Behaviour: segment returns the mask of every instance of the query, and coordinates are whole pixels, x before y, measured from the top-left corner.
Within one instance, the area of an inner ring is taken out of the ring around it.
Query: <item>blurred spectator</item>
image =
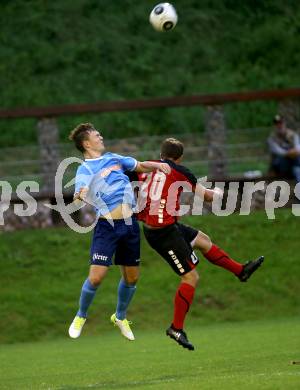
[[[300,182],[300,142],[299,135],[294,131],[288,128],[283,117],[279,115],[275,115],[273,122],[275,129],[268,139],[268,143],[272,158],[271,161],[271,170],[277,175],[296,179],[297,182]]]

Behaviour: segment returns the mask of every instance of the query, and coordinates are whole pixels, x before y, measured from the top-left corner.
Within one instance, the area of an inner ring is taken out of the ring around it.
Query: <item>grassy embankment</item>
[[[187,322],[187,326],[229,321],[242,321],[246,320],[284,318],[299,316],[300,277],[299,248],[299,220],[288,210],[278,211],[276,220],[267,220],[265,213],[261,212],[242,217],[235,215],[225,218],[213,216],[197,217],[189,217],[188,221],[209,234],[213,240],[230,253],[236,259],[248,260],[264,253],[266,260],[263,266],[248,283],[242,284],[229,273],[202,260],[199,266],[200,284]],[[90,236],[77,234],[66,228],[25,231],[1,234],[0,257],[0,309],[1,313],[0,330],[0,339],[1,343],[65,337],[68,325],[76,312],[78,297],[82,283],[87,273]],[[142,250],[142,272],[137,292],[129,312],[129,318],[134,320],[135,328],[152,330],[156,328],[163,329],[169,324],[172,314],[172,300],[178,281],[169,268],[143,241]],[[119,269],[112,267],[111,272],[101,287],[90,311],[89,321],[85,330],[86,334],[98,334],[110,329],[109,317],[115,308],[117,283],[119,278]]]

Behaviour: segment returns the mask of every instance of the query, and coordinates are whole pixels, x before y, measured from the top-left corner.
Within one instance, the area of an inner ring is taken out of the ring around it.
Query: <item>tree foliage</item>
[[[279,0],[244,0],[240,2],[229,0],[178,0],[173,2],[179,14],[179,23],[175,30],[169,33],[156,33],[148,22],[148,16],[153,4],[147,0],[134,1],[130,0],[103,1],[99,0],[62,0],[58,1],[24,0],[4,1],[0,2],[0,99],[2,108],[39,106],[166,96],[214,93],[299,86],[299,67],[300,5],[294,0],[284,2]],[[97,125],[107,130],[107,135],[116,137],[142,134],[177,133],[184,131],[198,131],[203,127],[201,110],[161,110],[93,116]],[[34,142],[34,131],[28,121],[0,121],[0,146]],[[256,110],[250,112],[245,105],[235,120],[235,126],[270,123],[271,110],[265,109],[258,118]],[[78,121],[91,118],[87,117],[60,119],[61,139],[65,139],[68,132]]]

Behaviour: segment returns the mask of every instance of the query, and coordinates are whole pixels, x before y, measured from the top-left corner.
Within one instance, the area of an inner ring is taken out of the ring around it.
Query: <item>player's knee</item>
[[[187,283],[195,287],[196,287],[199,281],[199,276],[198,272],[194,269],[186,274],[182,277],[182,282]]]
[[[93,287],[98,287],[100,285],[101,281],[101,277],[98,275],[90,275],[89,278],[89,280]]]
[[[194,285],[196,286],[198,284],[199,280],[199,276],[198,272],[193,272],[193,277]]]
[[[212,244],[211,238],[208,236],[206,236],[206,239],[207,243]]]
[[[196,248],[202,250],[209,250],[212,244],[212,242],[209,236],[204,233],[199,231],[195,241],[194,248]]]
[[[137,282],[139,278],[139,267],[125,267],[122,272],[123,278],[126,284],[130,286],[135,285]]]
[[[130,286],[132,286],[136,284],[138,280],[138,274],[133,274],[135,275],[127,275],[126,278],[124,278],[126,284]]]
[[[202,234],[202,238],[203,242],[205,242],[207,244],[211,244],[212,243],[210,237],[207,235],[203,233]]]

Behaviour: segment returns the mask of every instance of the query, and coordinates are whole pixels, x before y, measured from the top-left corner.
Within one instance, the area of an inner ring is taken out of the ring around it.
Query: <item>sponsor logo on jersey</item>
[[[102,170],[101,169],[100,175],[101,177],[105,177],[109,175],[112,171],[120,170],[121,168],[122,167],[118,164],[114,164],[116,165],[113,165],[109,167]]]

